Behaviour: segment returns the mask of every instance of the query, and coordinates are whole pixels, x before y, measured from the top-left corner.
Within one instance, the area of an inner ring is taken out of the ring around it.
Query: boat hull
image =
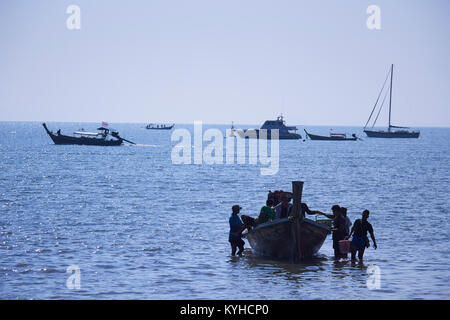
[[[364,131],[368,137],[375,138],[419,138],[420,132],[399,131],[390,131],[392,132],[386,131],[380,131],[364,130]]]
[[[327,236],[331,231],[329,227],[306,218],[302,219],[298,225],[291,219],[286,218],[269,222],[256,227],[248,232],[246,237],[253,251],[257,255],[282,260],[291,261],[302,260],[310,258],[318,252],[322,246]],[[294,242],[296,229],[299,224],[299,232],[298,243]],[[300,248],[300,254],[296,253],[297,248]]]
[[[175,126],[173,125],[165,127],[158,127],[146,126],[146,129],[151,130],[170,130]]]
[[[327,136],[323,136],[311,134],[307,132],[306,131],[307,136],[312,140],[329,141],[356,141],[357,139],[357,137],[345,138],[347,137],[342,137],[336,136],[338,137]]]
[[[254,138],[259,139],[260,137],[260,129],[255,129],[239,130],[240,129],[236,130],[241,138],[244,138],[249,139]],[[298,140],[302,138],[300,134],[288,132],[284,132],[280,131],[278,135],[278,139],[281,140]],[[267,131],[267,135],[265,136],[261,136],[261,139],[265,139],[270,140],[271,138],[271,131],[269,128]]]

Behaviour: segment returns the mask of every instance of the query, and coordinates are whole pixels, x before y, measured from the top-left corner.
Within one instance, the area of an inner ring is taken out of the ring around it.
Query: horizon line
[[[26,120],[0,120],[0,123],[7,122],[18,122],[41,123],[102,123],[103,121],[54,121]],[[187,125],[192,125],[195,121],[189,122],[138,122],[116,121],[104,121],[109,124],[147,124],[164,124]],[[329,124],[328,124],[291,124],[291,126],[303,126],[328,127],[332,126],[337,127],[351,127],[364,128],[364,126],[356,125]],[[414,125],[404,126],[411,128],[450,128],[450,125],[420,125],[418,126]],[[222,123],[206,122],[202,121],[202,123],[208,125],[231,125],[231,123]],[[254,126],[258,124],[243,123],[238,125]],[[388,126],[376,126],[372,128],[383,128]],[[202,120],[194,120],[196,121],[200,121]],[[236,123],[233,124],[236,126]]]

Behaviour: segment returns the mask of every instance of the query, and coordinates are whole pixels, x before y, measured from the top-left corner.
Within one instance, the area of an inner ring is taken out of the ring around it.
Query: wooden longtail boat
[[[307,136],[308,137],[312,140],[332,141],[355,141],[359,138],[354,134],[352,134],[352,136],[347,138],[346,134],[340,133],[330,133],[330,136],[322,136],[309,133],[304,129],[305,132]]]
[[[331,231],[330,227],[326,225],[304,217],[301,208],[301,199],[303,184],[301,181],[293,181],[293,205],[292,216],[287,218],[274,220],[257,226],[249,231],[245,235],[253,251],[256,255],[289,261],[292,263],[296,263],[302,260],[310,258],[319,251],[327,236]]]
[[[60,145],[85,145],[108,146],[117,146],[121,145],[125,141],[134,144],[134,143],[119,136],[118,132],[114,131],[113,130],[110,134],[108,129],[102,127],[97,129],[104,132],[92,133],[88,132],[80,131],[74,133],[80,136],[68,136],[60,134],[60,130],[56,133],[54,133],[48,129],[45,123],[42,123],[43,126],[47,133],[55,144]],[[109,133],[114,139],[106,139]]]

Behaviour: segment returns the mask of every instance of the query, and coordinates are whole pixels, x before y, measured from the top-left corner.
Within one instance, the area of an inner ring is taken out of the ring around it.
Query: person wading
[[[247,227],[243,223],[241,219],[238,215],[242,208],[238,205],[233,205],[232,208],[232,214],[229,219],[230,228],[229,237],[229,241],[231,245],[232,252],[232,256],[235,256],[237,248],[240,250],[236,253],[240,256],[243,252],[245,243],[242,239],[242,232]]]
[[[347,208],[343,207],[341,207],[342,216],[343,216],[346,222],[345,225],[345,236],[348,236],[350,231],[350,227],[352,226],[352,222],[351,221],[347,215]]]
[[[374,249],[377,249],[376,239],[375,238],[372,225],[367,221],[370,214],[369,210],[364,210],[362,214],[362,218],[356,220],[349,234],[346,238],[350,238],[353,233],[353,238],[351,244],[351,259],[356,261],[356,252],[358,252],[358,258],[362,262],[365,249],[370,246],[369,238],[368,240],[367,233],[369,232],[373,242]]]
[[[346,229],[346,224],[347,224],[345,219],[342,215],[341,209],[339,205],[333,205],[331,209],[334,214],[328,214],[318,211],[317,213],[325,216],[333,220],[332,236],[334,253],[334,257],[338,259],[345,256],[340,253],[339,245],[339,241],[344,239],[347,234]]]

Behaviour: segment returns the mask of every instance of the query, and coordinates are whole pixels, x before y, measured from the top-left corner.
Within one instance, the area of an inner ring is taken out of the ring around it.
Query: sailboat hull
[[[399,131],[380,131],[364,130],[364,131],[368,137],[375,138],[419,138],[420,132]]]

